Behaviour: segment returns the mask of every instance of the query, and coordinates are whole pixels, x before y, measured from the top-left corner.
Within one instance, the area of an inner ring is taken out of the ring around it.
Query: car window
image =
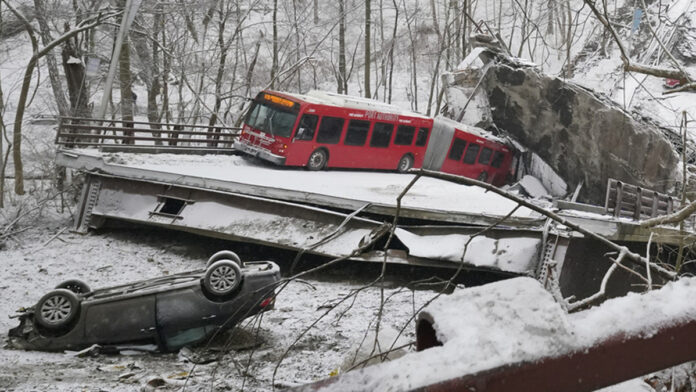
[[[466,164],[474,164],[478,155],[480,149],[479,145],[474,143],[470,143],[465,153],[463,162]]]
[[[465,140],[458,138],[454,138],[448,157],[449,159],[457,161],[461,159],[463,153],[466,147],[467,142]]]
[[[313,140],[315,134],[316,128],[318,121],[318,115],[304,114],[301,118],[296,136],[296,140],[309,141]]]
[[[493,151],[489,148],[484,147],[480,154],[478,162],[481,164],[488,165],[490,161],[492,154]]]
[[[393,131],[394,125],[387,123],[381,123],[377,122],[374,126],[370,144],[371,147],[380,147],[384,148],[388,147]]]
[[[415,134],[415,128],[411,126],[400,125],[397,129],[396,135],[394,141],[394,145],[410,145],[413,143],[413,139]]]
[[[322,118],[317,137],[317,143],[335,144],[339,142],[341,135],[344,122],[343,118],[329,117],[328,116]]]
[[[344,142],[345,145],[358,146],[363,146],[366,141],[370,125],[370,121],[358,120],[351,120],[348,126]]]

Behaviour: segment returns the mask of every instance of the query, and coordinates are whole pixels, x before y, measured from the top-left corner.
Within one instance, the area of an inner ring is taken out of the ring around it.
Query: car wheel
[[[322,149],[317,150],[313,151],[308,160],[307,166],[308,170],[313,171],[318,171],[324,169],[327,163],[328,158],[326,151]]]
[[[206,264],[206,268],[210,267],[216,261],[225,259],[227,260],[231,260],[235,262],[240,266],[243,265],[239,256],[235,252],[228,250],[223,250],[218,252],[217,252],[211,256],[208,260]]]
[[[34,317],[36,322],[43,327],[50,329],[59,329],[64,327],[74,320],[77,315],[79,310],[80,302],[75,293],[67,289],[56,289],[43,296],[38,302],[35,307]]]
[[[476,179],[482,182],[486,182],[488,176],[487,172],[483,171],[482,171]]]
[[[225,296],[233,292],[241,284],[242,276],[241,270],[238,264],[230,260],[218,260],[211,265],[207,270],[203,279],[203,285],[207,292],[215,296]]]
[[[414,160],[412,156],[407,154],[402,157],[399,162],[398,165],[397,169],[399,173],[404,173],[411,169],[413,166]]]
[[[84,282],[80,280],[76,279],[70,279],[72,280],[67,280],[57,285],[54,289],[66,289],[76,294],[86,294],[91,292],[90,287]]]

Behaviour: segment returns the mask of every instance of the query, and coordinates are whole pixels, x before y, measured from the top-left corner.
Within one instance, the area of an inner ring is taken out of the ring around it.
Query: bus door
[[[305,112],[300,118],[289,147],[288,151],[286,164],[292,166],[304,166],[307,162],[310,155],[316,145],[315,141],[318,122],[319,122],[319,115],[315,113],[309,113]]]

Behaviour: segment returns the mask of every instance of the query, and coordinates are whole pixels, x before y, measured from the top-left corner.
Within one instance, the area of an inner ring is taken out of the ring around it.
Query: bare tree
[[[624,65],[624,70],[634,72],[665,78],[682,79],[688,81],[685,85],[671,91],[672,93],[687,90],[696,89],[696,83],[694,83],[689,73],[684,70],[677,60],[673,57],[657,35],[649,22],[647,24],[654,37],[671,60],[675,68],[653,66],[637,63],[632,61],[618,33],[609,21],[609,17],[606,5],[606,1],[603,0],[603,9],[601,12],[597,7],[595,1],[589,0],[583,0],[586,5],[588,5],[592,12],[602,25],[607,29],[617,45]],[[647,7],[644,1],[640,0],[644,9],[647,13]]]
[[[19,195],[24,194],[24,180],[22,158],[21,154],[22,134],[22,125],[28,97],[29,89],[33,73],[40,59],[54,48],[69,39],[80,33],[91,29],[101,24],[103,20],[117,15],[119,13],[109,13],[105,14],[99,13],[78,23],[74,29],[66,32],[40,49],[36,35],[35,30],[22,13],[17,10],[6,0],[1,0],[16,17],[22,21],[29,36],[32,45],[33,53],[26,67],[18,100],[13,131],[13,155],[15,182],[15,193]]]

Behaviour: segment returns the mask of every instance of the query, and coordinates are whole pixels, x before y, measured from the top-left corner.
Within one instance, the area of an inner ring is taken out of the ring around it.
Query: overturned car
[[[77,350],[94,344],[107,345],[130,344],[156,344],[160,351],[174,351],[186,345],[202,342],[219,331],[231,328],[244,319],[273,308],[275,301],[275,288],[280,278],[279,266],[270,261],[242,262],[232,251],[220,251],[210,258],[205,269],[181,273],[92,291],[84,282],[77,280],[66,280],[44,296],[32,307],[20,310],[16,316],[21,324],[9,331],[10,344],[17,348],[55,351],[64,349]]]

